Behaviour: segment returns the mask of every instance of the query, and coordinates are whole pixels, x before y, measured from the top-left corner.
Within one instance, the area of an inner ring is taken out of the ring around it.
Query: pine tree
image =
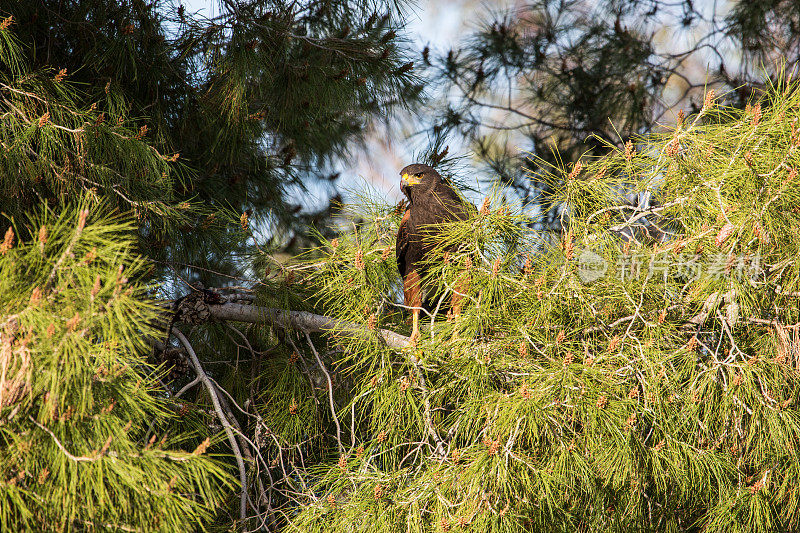
[[[0,479],[0,529],[6,531],[39,530],[43,531],[126,530],[172,531],[206,528],[232,482],[221,462],[206,455],[210,439],[163,433],[174,414],[163,398],[158,372],[145,359],[146,337],[157,334],[152,325],[158,310],[146,297],[142,277],[148,265],[134,254],[133,224],[90,208],[86,202],[55,214],[49,210],[14,223],[6,232],[0,248]],[[31,236],[22,242],[18,235]]]
[[[796,243],[800,90],[777,72],[763,95],[731,93],[721,100],[708,91],[673,129],[654,132],[650,105],[663,87],[644,29],[632,23],[645,15],[626,2],[598,3],[603,16],[588,17],[575,2],[537,3],[523,21],[498,22],[462,53],[443,58],[443,73],[467,98],[450,106],[436,132],[475,136],[484,118],[469,97],[498,94],[496,80],[541,75],[529,102],[559,124],[536,119],[538,140],[524,179],[507,180],[493,141],[480,153],[524,200],[514,204],[511,188],[499,188],[470,220],[448,226],[442,245],[467,243],[458,253],[437,254],[429,273],[451,291],[469,276],[468,303],[458,320],[428,314],[420,343],[411,346],[393,254],[394,236],[403,210],[365,194],[341,235],[323,224],[302,261],[278,260],[270,251],[307,238],[284,193],[332,167],[363,135],[364,125],[418,99],[420,91],[397,30],[400,22],[385,5],[349,1],[297,3],[227,1],[212,21],[162,4],[87,2],[14,2],[0,27],[3,213],[0,270],[2,365],[0,389],[0,518],[3,529],[198,529],[418,531],[642,530],[789,531],[800,529],[797,511],[798,368]],[[731,13],[731,29],[750,55],[793,52],[793,38],[758,47],[774,30],[795,24],[795,7],[778,3],[769,10],[740,3]],[[174,291],[173,282],[194,289],[165,312],[145,296]],[[275,239],[255,252],[246,242],[265,227]],[[716,84],[736,86],[728,65]],[[622,141],[605,126],[609,115],[621,127]],[[196,279],[235,286],[203,290]],[[554,137],[559,149],[548,156],[541,143]],[[431,159],[445,157],[440,134]],[[592,132],[590,151],[575,146]],[[559,9],[575,7],[565,25]],[[209,459],[209,447],[226,455]]]
[[[309,239],[310,224],[327,220],[335,206],[303,206],[296,200],[311,187],[321,199],[337,201],[336,177],[341,163],[351,156],[370,124],[418,101],[421,90],[406,52],[406,43],[399,32],[400,13],[393,5],[351,0],[312,2],[299,6],[293,2],[258,0],[219,3],[219,15],[211,20],[169,1],[82,2],[14,0],[3,4],[1,13],[22,48],[15,64],[3,67],[7,86],[39,73],[59,82],[38,100],[18,109],[35,122],[46,112],[51,98],[67,91],[72,105],[82,113],[71,127],[102,118],[99,131],[118,126],[133,137],[138,136],[172,163],[165,176],[163,168],[125,168],[98,184],[96,194],[113,199],[120,194],[162,199],[173,205],[202,204],[201,211],[165,229],[147,219],[140,226],[143,253],[178,268],[186,263],[233,275],[246,267],[229,259],[252,252],[233,222],[246,212],[249,223],[269,238],[267,245],[294,250]],[[46,182],[28,181],[0,198],[0,210],[18,214],[35,206],[40,197],[55,201],[74,180],[61,180],[58,188],[45,187],[63,165],[35,170]],[[91,188],[91,184],[78,180],[71,189]],[[205,271],[206,284],[221,280]],[[53,110],[51,124],[59,124]],[[161,272],[174,272],[160,264]],[[118,155],[102,153],[109,160]]]
[[[460,146],[472,152],[483,181],[504,184],[511,199],[541,199],[537,207],[547,209],[552,186],[528,180],[524,167],[540,160],[558,166],[557,157],[573,163],[586,153],[601,155],[612,145],[620,147],[636,135],[661,130],[663,125],[675,124],[678,111],[699,112],[705,88],[714,88],[727,105],[743,107],[763,86],[765,76],[775,81],[784,63],[790,71],[800,57],[800,12],[795,2],[678,2],[623,0],[533,0],[500,12],[493,10],[477,18],[483,22],[443,55],[427,47],[423,52],[423,75],[438,80],[443,98],[434,101],[422,121],[437,145],[452,145],[451,155],[458,155]],[[552,211],[542,222],[559,231],[558,213]],[[528,153],[536,155],[534,161],[525,161]]]
[[[453,288],[459,276],[470,275],[469,303],[457,322],[435,317],[417,347],[400,348],[387,331],[408,331],[397,308],[398,284],[391,254],[386,254],[399,218],[391,206],[370,205],[358,215],[368,221],[360,230],[316,251],[308,285],[320,311],[342,321],[326,339],[299,335],[281,380],[264,392],[274,400],[262,415],[272,431],[288,442],[274,452],[291,467],[286,491],[301,509],[290,525],[297,531],[702,531],[793,531],[800,527],[797,490],[800,436],[798,412],[798,284],[796,232],[799,202],[800,86],[783,80],[744,109],[721,106],[711,90],[697,114],[683,119],[668,133],[646,137],[566,167],[550,167],[529,179],[551,183],[566,219],[560,240],[534,228],[528,206],[501,204],[501,190],[470,221],[452,224],[441,244],[464,242],[463,250],[432,261],[432,276]],[[336,379],[300,388],[304,365],[316,366]],[[321,425],[328,430],[315,451],[290,446]],[[656,206],[630,206],[620,192],[632,189],[658,198]],[[669,239],[653,239],[647,229],[651,224],[663,228]],[[289,478],[303,481],[299,488],[288,483]],[[634,238],[619,236],[626,227]]]
[[[261,444],[269,433],[265,425],[235,418],[245,412],[225,389],[258,392],[238,370],[215,365],[217,340],[237,329],[204,328],[209,342],[194,351],[179,329],[173,332],[186,346],[163,345],[164,308],[144,299],[200,278],[225,281],[250,266],[237,256],[252,252],[244,239],[254,227],[272,234],[264,249],[288,245],[294,233],[302,241],[305,221],[285,199],[286,189],[305,186],[309,177],[346,156],[370,122],[414,102],[420,93],[397,31],[398,21],[387,6],[347,2],[298,5],[261,2],[227,4],[228,10],[214,21],[143,2],[15,2],[4,4],[0,29],[0,105],[3,110],[0,235],[7,235],[2,250],[15,270],[2,265],[4,341],[8,343],[4,364],[11,376],[3,382],[5,428],[0,449],[4,476],[14,487],[2,505],[3,528],[116,529],[176,530],[216,526],[227,529],[283,520],[270,505],[263,481],[270,468],[243,430]],[[262,371],[255,350],[273,338],[248,334],[254,375]],[[224,439],[225,463],[207,460],[202,453],[218,438]],[[18,316],[26,318],[24,338],[18,340]],[[186,262],[193,265],[187,280],[179,271]],[[143,357],[144,338],[157,349]],[[82,197],[81,214],[76,214],[73,203]],[[126,288],[123,277],[141,281]],[[238,472],[238,490],[228,477]],[[41,343],[34,357],[31,338]],[[183,379],[190,364],[195,378]],[[112,303],[99,300],[105,290]]]

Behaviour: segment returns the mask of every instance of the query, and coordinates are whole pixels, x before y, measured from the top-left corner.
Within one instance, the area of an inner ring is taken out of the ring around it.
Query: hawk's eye
[[[420,172],[413,175],[418,178],[422,178],[424,174],[423,172]]]

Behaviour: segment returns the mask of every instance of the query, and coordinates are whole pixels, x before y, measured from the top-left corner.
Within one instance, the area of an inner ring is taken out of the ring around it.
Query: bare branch
[[[240,518],[243,522],[246,518],[247,504],[247,475],[242,454],[230,423],[224,413],[215,387],[205,372],[193,348],[186,337],[178,329],[173,329],[173,333],[183,345],[187,351],[197,376],[203,383],[208,391],[211,398],[214,409],[224,428],[232,450],[235,456],[239,472],[241,486],[240,507]]]
[[[255,323],[269,323],[283,328],[299,330],[307,333],[324,332],[331,332],[343,335],[367,338],[372,335],[376,334],[380,335],[386,344],[392,348],[402,349],[410,346],[410,338],[385,329],[373,331],[364,326],[350,322],[308,312],[298,311],[286,311],[278,309],[235,303],[224,303],[226,304],[208,306],[212,316],[219,320],[228,320]]]

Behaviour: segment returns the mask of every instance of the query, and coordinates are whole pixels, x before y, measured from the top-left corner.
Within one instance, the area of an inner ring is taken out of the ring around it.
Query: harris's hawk
[[[426,274],[426,264],[434,259],[432,253],[436,247],[435,238],[443,223],[467,219],[474,207],[462,199],[434,168],[424,164],[412,164],[401,170],[401,190],[409,200],[409,206],[402,218],[398,231],[396,245],[396,256],[398,268],[403,280],[404,304],[412,309],[413,318],[412,337],[413,342],[419,339],[419,316],[421,308],[432,309],[432,298],[434,291],[424,285]],[[451,297],[451,308],[453,315],[457,318],[461,310],[462,294],[467,290],[466,281],[462,278]]]

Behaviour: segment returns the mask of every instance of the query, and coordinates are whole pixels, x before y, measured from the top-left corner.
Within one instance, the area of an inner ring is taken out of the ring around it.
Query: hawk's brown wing
[[[411,211],[409,207],[405,212],[401,220],[398,230],[396,242],[396,259],[399,272],[401,276],[405,279],[407,274],[406,270],[409,266],[406,256],[409,248],[409,237],[410,237],[408,228]]]
[[[398,268],[403,280],[404,304],[410,307],[422,307],[422,281],[419,273],[416,269],[416,262],[419,258],[419,247],[413,244],[410,226],[411,209],[409,208],[404,214],[398,229],[396,244],[396,256]]]

